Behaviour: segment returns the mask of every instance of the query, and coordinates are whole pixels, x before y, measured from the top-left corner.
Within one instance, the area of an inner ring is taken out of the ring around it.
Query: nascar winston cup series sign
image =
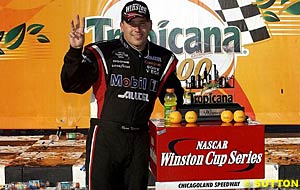
[[[264,129],[263,125],[253,126],[226,127],[212,126],[169,128],[160,128],[151,123],[151,168],[156,177],[156,181],[163,182],[170,181],[221,180],[260,179],[264,179]]]

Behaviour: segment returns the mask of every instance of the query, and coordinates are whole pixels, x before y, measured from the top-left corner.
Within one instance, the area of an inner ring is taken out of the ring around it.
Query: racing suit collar
[[[125,39],[123,35],[121,35],[120,40],[123,46],[134,53],[136,55],[139,57],[141,54],[143,57],[147,57],[149,54],[149,41],[147,41],[147,44],[144,50],[143,51],[139,51],[133,48]]]

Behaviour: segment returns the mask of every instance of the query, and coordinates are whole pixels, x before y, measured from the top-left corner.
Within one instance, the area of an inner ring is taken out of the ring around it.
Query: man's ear
[[[152,29],[152,20],[150,20],[150,32]]]
[[[120,25],[120,29],[122,33],[123,31],[123,26],[124,24],[121,20]]]

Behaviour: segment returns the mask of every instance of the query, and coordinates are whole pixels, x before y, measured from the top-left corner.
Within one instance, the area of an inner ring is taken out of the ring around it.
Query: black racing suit
[[[156,98],[159,97],[162,104],[166,88],[174,88],[178,98],[178,104],[182,104],[183,89],[176,75],[176,65],[178,61],[172,52],[149,41],[143,53],[132,48],[121,35],[121,38],[109,41],[93,43],[86,46],[82,55],[82,49],[75,49],[71,47],[64,57],[64,63],[61,73],[61,80],[62,86],[65,92],[84,93],[93,87],[91,101],[91,125],[87,139],[86,162],[86,182],[90,189],[113,190],[147,190],[149,148],[148,121],[153,110]]]

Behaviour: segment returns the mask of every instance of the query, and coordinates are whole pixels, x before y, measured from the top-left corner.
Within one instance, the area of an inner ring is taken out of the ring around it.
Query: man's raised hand
[[[85,27],[85,19],[83,16],[80,20],[80,16],[78,14],[76,18],[76,22],[75,24],[73,19],[71,22],[71,31],[69,35],[69,39],[71,47],[79,49],[79,48],[83,48],[84,43],[85,39],[84,29]],[[79,21],[81,20],[81,22]]]

